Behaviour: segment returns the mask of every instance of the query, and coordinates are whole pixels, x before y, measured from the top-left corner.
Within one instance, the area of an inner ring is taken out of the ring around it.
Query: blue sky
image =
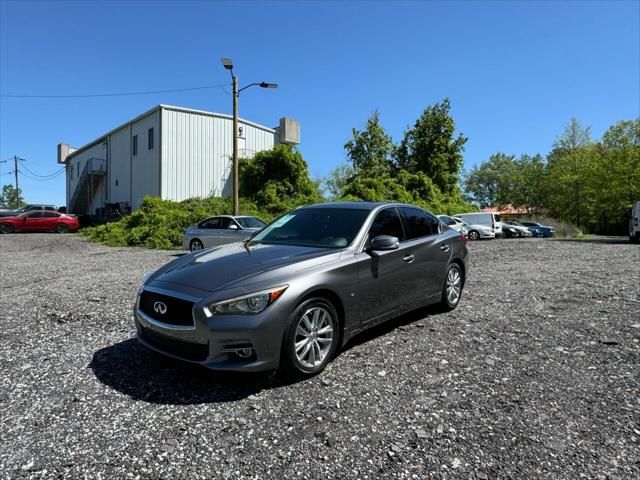
[[[229,83],[229,75],[218,62],[221,57],[233,58],[241,84],[264,80],[280,83],[279,90],[250,89],[241,96],[240,116],[273,127],[282,115],[301,120],[301,148],[313,176],[323,176],[345,159],[343,147],[354,127],[361,128],[371,112],[378,108],[384,126],[397,141],[427,105],[451,97],[457,129],[470,138],[465,151],[465,168],[481,162],[497,151],[518,154],[546,153],[572,116],[591,126],[596,138],[616,121],[640,116],[640,1],[576,2],[440,2],[294,1],[272,2],[71,1],[19,2],[0,0],[0,94],[63,95],[171,89]],[[79,147],[159,102],[230,114],[232,101],[228,88],[216,88],[189,92],[122,97],[79,99],[0,99],[0,161],[15,155],[28,159],[27,168],[43,176],[56,171],[56,144],[63,142]],[[20,180],[27,201],[65,204],[63,176],[51,181]],[[0,164],[0,184],[12,182],[10,162]]]

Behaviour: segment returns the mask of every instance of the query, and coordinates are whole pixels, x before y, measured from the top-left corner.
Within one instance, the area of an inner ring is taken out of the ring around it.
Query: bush
[[[81,230],[81,234],[91,241],[105,244],[111,246],[137,246],[149,248],[166,249],[181,247],[184,230],[189,226],[213,215],[231,214],[231,199],[212,197],[203,199],[197,198],[190,199],[180,202],[162,200],[156,197],[146,197],[139,209],[117,221]],[[267,222],[271,221],[275,217],[272,213],[261,210],[253,203],[241,197],[239,207],[241,214],[255,216]]]

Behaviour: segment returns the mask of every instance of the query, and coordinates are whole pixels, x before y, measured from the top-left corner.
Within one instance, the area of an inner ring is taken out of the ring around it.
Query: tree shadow
[[[133,338],[96,351],[89,366],[97,378],[104,384],[134,399],[159,404],[183,405],[232,402],[242,399],[266,389],[281,386],[270,372],[257,374],[253,373],[226,373],[214,372],[199,365],[173,359],[150,350]]]

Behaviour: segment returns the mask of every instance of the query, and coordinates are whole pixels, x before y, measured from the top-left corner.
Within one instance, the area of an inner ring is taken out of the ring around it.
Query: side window
[[[47,218],[52,218],[59,217],[60,215],[54,212],[50,211],[45,211],[44,213],[44,217]]]
[[[148,130],[148,149],[151,150],[154,148],[154,130],[155,129],[151,128],[149,129]]]
[[[376,216],[369,230],[368,241],[380,235],[388,235],[396,237],[401,241],[405,240],[405,237],[401,221],[396,208],[388,208],[379,212]]]
[[[407,228],[407,233],[408,239],[412,239],[419,238],[439,233],[439,220],[435,217],[421,210],[414,208],[404,207],[401,208]]]
[[[456,225],[457,223],[454,219],[448,216],[444,215],[440,217],[440,219],[444,224],[449,225]]]
[[[219,216],[214,218],[210,219],[204,221],[199,224],[199,228],[202,229],[216,229],[220,228],[220,220]]]
[[[227,217],[224,217],[220,218],[220,228],[223,229],[228,229],[231,222],[231,219]]]
[[[132,138],[132,153],[134,156],[138,154],[138,136],[136,135],[135,134]]]
[[[42,218],[43,216],[43,212],[39,211],[35,212],[33,212],[28,215],[28,218],[31,219],[38,218]]]

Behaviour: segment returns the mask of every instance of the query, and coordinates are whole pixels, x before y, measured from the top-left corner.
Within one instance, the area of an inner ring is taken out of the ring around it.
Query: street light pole
[[[239,213],[239,170],[238,147],[238,104],[240,92],[252,86],[259,86],[262,88],[276,88],[279,86],[275,83],[262,82],[258,83],[252,83],[242,88],[238,88],[238,78],[233,72],[233,64],[231,59],[223,58],[221,61],[224,67],[231,72],[233,91],[233,140],[232,163],[232,214],[236,217]]]
[[[238,102],[239,98],[238,81],[238,77],[232,74],[233,90],[233,155],[232,159],[233,181],[232,204],[232,214],[235,216],[239,215],[239,177],[238,144]]]

